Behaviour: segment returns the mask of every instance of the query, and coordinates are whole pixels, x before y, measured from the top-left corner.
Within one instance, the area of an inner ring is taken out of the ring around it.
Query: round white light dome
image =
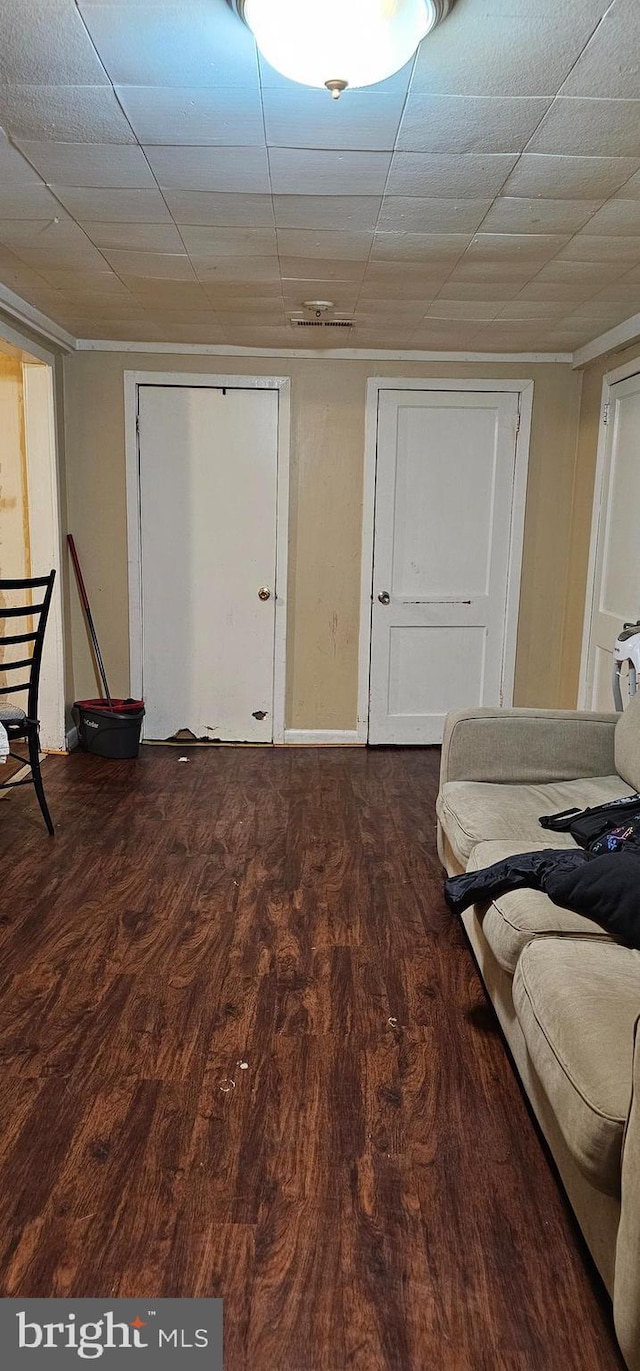
[[[411,58],[420,42],[450,6],[442,0],[240,0],[236,5],[255,37],[259,50],[268,62],[286,78],[320,89],[330,83],[359,87],[375,84],[394,74]]]

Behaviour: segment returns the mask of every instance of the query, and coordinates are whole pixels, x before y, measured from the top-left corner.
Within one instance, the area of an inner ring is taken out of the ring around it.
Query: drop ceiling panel
[[[637,169],[637,159],[622,157],[591,157],[541,154],[526,152],[517,162],[503,188],[503,194],[512,197],[555,199],[559,198],[596,200],[601,201],[609,197],[630,178]]]
[[[269,194],[244,194],[165,190],[164,199],[176,223],[180,225],[223,227],[274,227],[274,212],[272,198]]]
[[[640,158],[640,107],[635,100],[621,100],[559,97],[554,102],[531,140],[528,150],[558,154]]]
[[[288,229],[278,228],[277,233],[278,250],[282,257],[294,257],[328,259],[350,259],[365,263],[370,253],[374,239],[373,232],[321,230]]]
[[[344,196],[336,197],[329,195],[274,195],[273,202],[276,224],[279,229],[336,230],[344,231],[373,230],[378,220],[382,204],[382,196]]]
[[[392,154],[385,152],[355,151],[348,152],[311,150],[307,151],[292,148],[269,148],[269,159],[273,194],[351,195],[356,185],[361,194],[370,196],[381,195],[384,191]]]
[[[558,255],[558,261],[608,262],[631,265],[640,259],[640,237],[624,236],[615,237],[592,234],[583,232],[576,235],[566,244]]]
[[[109,144],[21,140],[18,144],[24,156],[47,184],[93,188],[155,188],[156,181],[141,147]],[[0,175],[3,167],[0,153]]]
[[[60,211],[60,203],[42,183],[19,186],[5,185],[0,170],[0,219],[33,219],[54,218]]]
[[[87,235],[98,249],[132,249],[162,253],[182,253],[184,249],[183,239],[173,223],[116,223],[112,222],[92,223],[86,225]]]
[[[279,284],[280,274],[278,257],[243,256],[233,257],[210,256],[195,256],[191,259],[196,276],[201,282],[214,283],[220,281],[232,281],[260,283],[261,287],[264,282],[270,282],[275,286]]]
[[[268,193],[270,189],[269,172],[266,149],[237,146],[215,147],[149,147],[145,149],[150,166],[161,188],[215,192]]]
[[[13,138],[42,141],[128,144],[135,143],[135,136],[119,105],[113,90],[106,86],[80,86],[26,85],[0,87],[0,123]]]
[[[353,91],[349,100],[330,101],[325,90],[312,90],[299,86],[284,90],[277,88],[264,90],[263,97],[267,143],[272,146],[344,150],[355,149],[378,151],[390,151],[394,148],[404,104],[404,94],[387,94]]]
[[[337,259],[331,258],[307,257],[296,255],[281,255],[279,259],[283,285],[289,277],[301,280],[311,280],[321,276],[326,280],[353,281],[361,281],[365,268],[365,261],[342,258]]]
[[[462,254],[471,242],[471,234],[419,234],[400,231],[398,232],[375,232],[371,256],[372,262],[380,261],[424,264],[428,266],[440,262],[453,264]]]
[[[614,198],[633,199],[640,199],[640,172],[636,172],[633,176],[622,185]]]
[[[232,228],[201,226],[183,226],[181,232],[185,247],[191,256],[198,257],[209,256],[213,258],[244,257],[276,257],[277,247],[275,229],[266,227],[256,228]]]
[[[433,94],[487,96],[554,96],[579,56],[592,32],[596,18],[605,6],[598,4],[556,5],[553,21],[553,41],[549,42],[549,25],[540,22],[539,5],[523,5],[519,14],[513,12],[513,6],[500,8],[486,5],[474,24],[470,5],[463,3],[454,8],[446,23],[437,28],[421,48],[412,85],[413,90]],[[473,24],[473,42],[469,41],[469,24]]]
[[[563,94],[577,96],[629,98],[640,99],[640,80],[638,58],[640,51],[640,10],[636,0],[617,0],[608,11],[566,79]]]
[[[384,231],[403,230],[421,233],[472,233],[481,224],[492,205],[492,199],[468,198],[452,199],[403,196],[386,196],[378,221],[378,229]]]
[[[62,185],[52,187],[57,198],[65,208],[80,224],[109,221],[113,222],[158,224],[171,222],[171,215],[160,192],[156,189],[116,189],[74,188]]]
[[[190,87],[117,86],[116,93],[137,138],[143,144],[178,145],[264,146],[265,140],[262,109],[258,89],[218,86],[214,89]]]
[[[223,0],[211,0],[207,3],[155,4],[90,4],[78,0],[85,22],[110,78],[116,85],[198,87],[237,86],[257,90],[258,72],[255,46],[247,29],[239,23]]]
[[[99,59],[73,0],[2,0],[2,42],[0,46],[0,84],[109,85],[109,79]]]
[[[177,281],[187,281],[195,279],[194,269],[190,260],[186,253],[168,253],[105,249],[104,256],[115,272],[122,277],[133,276],[142,276],[154,279],[167,279]]]
[[[601,207],[585,225],[583,230],[584,234],[609,235],[640,235],[640,199],[625,199],[618,197]]]
[[[458,155],[405,153],[396,151],[393,155],[385,194],[392,196],[451,197],[464,196],[474,198],[497,194],[517,161],[517,153],[488,155]]]
[[[601,200],[542,199],[526,199],[505,195],[497,198],[488,212],[482,227],[484,231],[509,234],[518,233],[528,234],[576,232],[595,214],[601,204]]]
[[[549,107],[549,99],[470,98],[457,96],[409,94],[400,128],[397,146],[400,151],[436,153],[514,153],[523,151]]]
[[[257,57],[253,39],[221,0],[3,0],[4,40],[0,58],[0,190],[0,278],[81,336],[302,347],[336,346],[336,334],[292,330],[286,319],[307,299],[326,298],[356,319],[350,346],[561,350],[579,345],[639,309],[640,296],[640,10],[635,0],[501,0],[457,0],[448,19],[425,40],[415,61],[378,87],[345,93],[339,101],[285,79]]]

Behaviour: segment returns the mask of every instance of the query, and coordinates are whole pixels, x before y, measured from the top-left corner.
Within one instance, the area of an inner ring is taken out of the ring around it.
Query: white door
[[[142,563],[143,689],[146,707],[145,738],[166,739],[187,728],[197,739],[270,742],[273,736],[273,708],[278,394],[272,390],[143,385],[139,387],[139,456]]]
[[[640,373],[613,385],[610,390],[601,488],[596,493],[594,516],[597,523],[593,595],[587,622],[587,652],[585,697],[587,708],[612,710],[612,648],[624,622],[640,618],[640,536],[638,516],[640,511]]]
[[[425,391],[401,390],[380,393],[375,509],[369,739],[373,743],[440,743],[447,711],[458,708],[503,702],[503,667],[519,398],[516,392]]]

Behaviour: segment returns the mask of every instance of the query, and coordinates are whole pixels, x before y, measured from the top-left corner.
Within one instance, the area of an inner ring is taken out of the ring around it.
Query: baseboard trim
[[[284,745],[311,746],[364,746],[364,740],[360,737],[356,729],[348,730],[313,730],[287,729],[284,734]]]
[[[65,739],[67,753],[76,749],[79,745],[79,738],[77,726],[73,726],[66,732]]]

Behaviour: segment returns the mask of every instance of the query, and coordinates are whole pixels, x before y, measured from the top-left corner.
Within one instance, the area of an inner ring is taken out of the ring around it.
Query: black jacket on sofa
[[[444,886],[446,903],[458,914],[472,904],[489,901],[511,891],[526,888],[541,890],[557,905],[571,910],[602,925],[611,935],[633,947],[640,948],[640,849],[629,846],[600,855],[581,849],[547,849],[515,855],[480,870],[467,872],[447,879]]]

